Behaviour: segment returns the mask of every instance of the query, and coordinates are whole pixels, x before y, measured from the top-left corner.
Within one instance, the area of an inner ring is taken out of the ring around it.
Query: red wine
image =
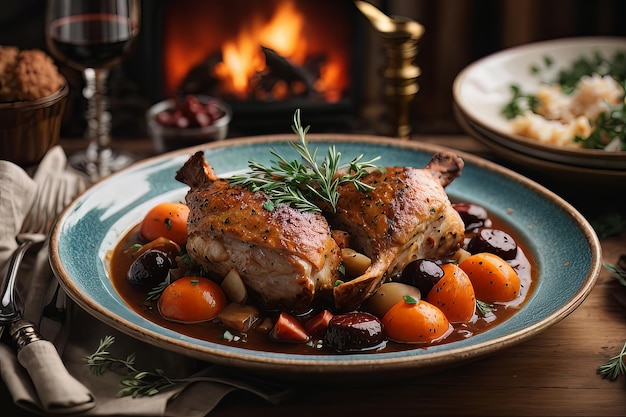
[[[51,23],[49,29],[49,48],[58,58],[67,61],[80,69],[85,68],[105,68],[113,66],[128,53],[136,33],[129,18],[124,16],[112,14],[85,14],[60,18]]]

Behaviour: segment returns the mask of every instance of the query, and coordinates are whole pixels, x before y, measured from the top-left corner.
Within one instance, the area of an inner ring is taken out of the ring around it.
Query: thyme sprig
[[[253,161],[248,162],[250,172],[245,174],[232,176],[226,179],[230,183],[248,188],[254,192],[262,191],[268,195],[269,199],[264,208],[271,211],[279,204],[287,204],[300,210],[317,212],[321,211],[320,204],[328,204],[335,212],[340,195],[337,187],[350,182],[361,192],[371,191],[373,187],[360,181],[371,168],[377,168],[374,164],[380,157],[375,158],[368,161],[362,161],[364,155],[359,155],[348,164],[340,165],[341,155],[334,146],[330,146],[326,157],[318,164],[317,149],[311,150],[306,139],[306,135],[310,127],[302,127],[299,108],[294,114],[292,130],[298,135],[299,142],[289,142],[293,149],[298,153],[300,160],[288,160],[274,150],[270,151],[273,156],[277,158],[268,165]]]
[[[107,371],[112,370],[125,370],[126,374],[122,376],[121,383],[122,388],[116,393],[118,397],[132,396],[133,398],[147,396],[152,396],[173,385],[184,380],[168,378],[162,369],[155,369],[152,371],[146,371],[138,370],[135,366],[135,361],[136,357],[134,353],[128,355],[124,360],[113,356],[109,350],[116,339],[112,336],[108,335],[99,341],[99,345],[95,352],[85,358],[87,364],[94,375],[101,375]]]

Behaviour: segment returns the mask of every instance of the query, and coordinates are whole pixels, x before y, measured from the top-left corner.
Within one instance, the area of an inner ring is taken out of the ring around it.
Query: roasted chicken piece
[[[342,186],[339,191],[341,195],[336,212],[327,212],[326,216],[333,227],[348,231],[351,235],[351,244],[353,248],[372,258],[371,266],[360,276],[333,288],[335,305],[340,311],[353,309],[370,296],[384,280],[401,272],[408,263],[418,258],[439,258],[452,253],[459,248],[464,237],[464,224],[459,215],[453,208],[444,188],[461,173],[464,164],[462,158],[450,153],[439,153],[434,155],[426,168],[394,167],[372,172],[361,180],[375,189],[364,194],[350,184]]]
[[[191,258],[199,264],[208,272],[223,278],[233,267],[237,270],[248,288],[253,291],[267,308],[302,312],[308,309],[314,299],[319,296],[332,300],[332,289],[338,277],[338,267],[341,262],[341,251],[331,235],[328,223],[320,213],[304,212],[280,203],[273,212],[263,208],[268,196],[261,192],[254,193],[246,188],[234,186],[218,178],[213,170],[205,160],[202,152],[196,152],[176,174],[176,179],[188,185],[190,189],[186,196],[186,202],[189,207],[187,250]]]

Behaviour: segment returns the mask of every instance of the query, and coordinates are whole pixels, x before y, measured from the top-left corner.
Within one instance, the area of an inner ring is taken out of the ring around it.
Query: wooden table
[[[626,340],[625,308],[618,303],[614,295],[626,292],[604,268],[596,286],[580,307],[566,318],[535,338],[475,362],[434,374],[412,378],[401,382],[383,381],[375,386],[320,386],[299,391],[290,399],[278,405],[271,405],[246,393],[232,393],[210,414],[214,417],[241,416],[267,417],[398,416],[626,416],[626,376],[612,383],[596,375],[596,367],[618,352]],[[619,210],[626,216],[626,210],[618,204],[614,190],[605,190],[599,185],[593,198],[564,184],[550,184],[550,188],[565,198],[590,219],[603,214],[609,209]],[[478,142],[467,136],[430,136],[412,138],[478,154],[506,165],[505,161],[500,161]],[[601,239],[604,262],[615,263],[621,254],[626,254],[626,233],[619,236]],[[150,147],[147,141],[127,141],[126,148],[139,154],[150,154]],[[72,141],[63,143],[69,150],[81,145]],[[10,400],[6,393],[0,393],[2,403]],[[26,415],[17,412],[9,415]]]

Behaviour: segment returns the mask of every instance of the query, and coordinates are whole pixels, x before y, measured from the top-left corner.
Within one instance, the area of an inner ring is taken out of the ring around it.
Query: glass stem
[[[83,71],[86,84],[83,90],[83,95],[87,100],[88,104],[86,113],[87,127],[86,135],[91,140],[87,152],[88,161],[97,165],[103,164],[113,156],[110,147],[111,114],[107,111],[108,103],[106,93],[106,85],[108,74],[108,69],[98,69],[88,68]]]

